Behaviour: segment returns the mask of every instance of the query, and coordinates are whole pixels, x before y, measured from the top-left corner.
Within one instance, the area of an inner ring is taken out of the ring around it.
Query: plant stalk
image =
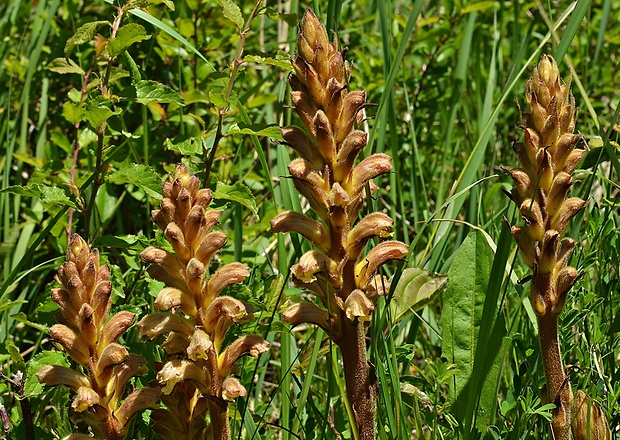
[[[353,411],[358,432],[359,440],[375,440],[375,422],[377,383],[374,371],[368,366],[366,343],[367,324],[358,320],[352,321],[344,319],[343,332],[343,344],[339,345],[342,351],[347,396]]]
[[[547,394],[549,403],[553,403],[557,406],[553,411],[552,428],[553,438],[557,440],[565,440],[569,439],[570,423],[570,404],[572,395],[570,381],[566,380],[559,343],[558,330],[558,316],[552,313],[538,316],[539,335],[542,355],[547,386]]]

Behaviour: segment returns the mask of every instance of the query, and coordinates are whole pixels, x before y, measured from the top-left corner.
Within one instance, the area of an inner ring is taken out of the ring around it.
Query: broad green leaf
[[[96,35],[97,29],[100,25],[105,24],[110,25],[109,21],[104,20],[100,21],[96,21],[85,24],[78,28],[73,36],[68,39],[65,45],[64,54],[68,57],[76,46],[82,44],[92,41]]]
[[[76,204],[69,198],[61,187],[53,186],[49,186],[42,184],[31,184],[33,185],[23,186],[16,185],[0,189],[0,193],[8,193],[32,197],[40,199],[45,209],[48,210],[54,206],[58,207],[67,206],[77,208]]]
[[[152,102],[163,103],[175,103],[182,106],[184,105],[184,100],[176,91],[156,81],[148,80],[142,80],[134,83],[134,86],[136,90],[136,101],[143,104],[147,104]]]
[[[442,290],[448,280],[448,276],[442,275],[436,275],[420,268],[407,268],[403,272],[394,290],[393,297],[390,305],[394,322],[398,322],[410,314],[423,308],[432,301]]]
[[[246,62],[255,63],[263,65],[270,65],[278,67],[289,72],[293,71],[292,65],[288,56],[284,57],[278,58],[265,57],[256,55],[246,55],[243,61]]]
[[[265,310],[273,310],[279,305],[278,301],[283,302],[287,299],[286,298],[283,292],[285,287],[285,279],[282,274],[277,274],[270,284],[269,288],[266,293],[264,300],[265,306]]]
[[[53,60],[46,66],[48,70],[61,74],[67,74],[74,73],[78,74],[83,75],[85,74],[84,70],[73,61],[73,60],[61,57],[60,57]]]
[[[228,185],[220,182],[218,182],[216,189],[213,193],[213,197],[216,199],[233,201],[247,207],[257,216],[258,211],[255,198],[249,188],[240,182],[236,182],[232,185]]]
[[[216,0],[218,4],[222,7],[223,11],[223,15],[230,20],[236,25],[239,30],[242,30],[244,26],[244,22],[241,11],[237,4],[231,0]]]
[[[111,102],[101,97],[99,97],[89,102],[84,113],[85,118],[96,131],[111,117],[122,112],[121,108],[113,110],[110,108]]]
[[[39,396],[43,391],[45,385],[40,383],[36,375],[37,372],[42,368],[48,365],[55,365],[69,368],[70,364],[65,354],[59,351],[44,351],[35,355],[28,363],[28,367],[26,375],[26,379],[24,385],[24,393],[26,397]]]
[[[150,38],[144,27],[136,23],[129,23],[117,29],[118,31],[115,37],[109,40],[108,45],[108,52],[111,57],[116,57],[126,50],[129,47],[133,44]]]
[[[207,136],[199,136],[197,137],[191,137],[184,139],[171,139],[169,138],[164,141],[164,145],[167,150],[178,152],[184,156],[194,156],[203,154],[203,147],[208,148],[206,141],[207,141]]]
[[[459,421],[466,411],[467,399],[458,399],[460,393],[467,393],[468,384],[471,378],[477,341],[486,294],[494,258],[494,254],[483,234],[478,231],[472,231],[457,251],[448,274],[450,282],[443,296],[443,307],[440,324],[442,329],[442,356],[455,365],[457,370],[452,387],[449,394],[449,400],[453,405],[455,415]],[[479,413],[493,406],[487,401],[497,398],[494,386],[483,386],[479,402]]]
[[[238,125],[236,124],[232,124],[226,133],[226,136],[233,135],[249,135],[264,136],[276,139],[282,141],[284,140],[281,134],[281,130],[280,126],[276,125],[271,125],[266,127],[260,124],[248,125],[242,124]]]
[[[63,105],[63,109],[62,114],[65,119],[72,124],[75,124],[81,121],[84,113],[84,110],[82,104],[76,104],[70,101],[65,101]]]
[[[125,162],[119,166],[119,169],[106,175],[106,181],[117,184],[129,184],[134,185],[144,190],[146,194],[158,200],[162,198],[160,191],[161,189],[161,177],[150,167],[145,165]]]

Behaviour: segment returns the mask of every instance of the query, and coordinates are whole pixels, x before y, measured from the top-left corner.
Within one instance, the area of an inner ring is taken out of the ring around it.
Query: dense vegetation
[[[308,212],[311,204],[297,192],[287,166],[297,155],[279,128],[301,124],[290,97],[298,24],[307,6],[326,24],[329,37],[347,50],[349,91],[366,90],[368,103],[358,114],[357,128],[369,133],[362,159],[379,152],[392,156],[392,171],[373,180],[379,189],[361,206],[360,217],[379,211],[393,219],[392,238],[408,245],[408,256],[385,265],[380,272],[392,281],[388,294],[377,297],[367,335],[368,358],[378,382],[376,422],[378,439],[486,438],[491,439],[549,438],[553,404],[540,399],[545,382],[536,315],[529,300],[531,269],[518,252],[509,225],[524,225],[522,214],[507,194],[515,186],[507,170],[519,166],[513,145],[523,141],[526,84],[543,53],[554,57],[575,98],[577,147],[589,150],[574,172],[571,195],[587,201],[565,231],[577,243],[569,262],[579,273],[558,322],[567,382],[593,399],[609,421],[613,438],[620,438],[620,348],[619,119],[620,9],[616,2],[497,1],[437,2],[388,0],[309,2],[166,0],[37,0],[8,0],[0,6],[0,180],[0,360],[0,406],[5,438],[59,438],[89,430],[71,389],[40,384],[52,365],[89,370],[63,342],[57,322],[60,311],[67,318],[73,309],[58,307],[58,292],[73,289],[66,278],[53,279],[64,262],[98,258],[78,245],[67,255],[71,234],[78,233],[100,254],[102,279],[110,280],[111,315],[126,320],[117,336],[138,363],[122,397],[162,380],[154,368],[166,357],[161,336],[133,324],[162,309],[160,295],[170,280],[151,268],[161,263],[150,245],[170,253],[181,252],[153,210],[179,194],[161,184],[187,171],[194,176],[192,206],[221,211],[215,233],[228,238],[205,271],[205,280],[227,266],[243,272],[222,291],[251,313],[218,333],[218,348],[251,339],[259,348],[237,362],[227,379],[231,438],[334,439],[358,438],[354,415],[348,403],[341,351],[330,332],[313,325],[289,326],[283,313],[293,304],[313,302],[313,298],[293,283],[291,269],[312,246],[296,234],[273,233],[271,221],[284,211]],[[117,431],[129,438],[157,438],[151,427],[163,414],[149,403]],[[202,200],[197,192],[198,179],[214,200]]]

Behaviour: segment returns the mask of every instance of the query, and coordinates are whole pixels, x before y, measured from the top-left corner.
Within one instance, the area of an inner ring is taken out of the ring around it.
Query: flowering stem
[[[348,399],[353,411],[358,432],[359,440],[373,440],[375,436],[375,421],[377,386],[375,374],[371,372],[368,363],[366,345],[366,326],[365,322],[344,320],[343,330],[343,339],[345,343],[340,345],[342,352],[347,394]]]
[[[570,423],[570,402],[572,393],[571,390],[570,382],[566,380],[559,344],[558,331],[558,321],[556,315],[550,313],[538,317],[539,335],[542,355],[547,385],[547,394],[549,402],[556,404],[556,409],[553,410],[552,429],[554,438],[558,440],[569,438]]]

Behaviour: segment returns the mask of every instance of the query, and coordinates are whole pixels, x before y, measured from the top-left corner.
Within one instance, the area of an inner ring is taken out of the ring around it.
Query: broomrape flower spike
[[[150,264],[148,271],[151,276],[167,285],[157,296],[154,304],[161,312],[148,315],[137,324],[140,332],[152,339],[164,335],[163,346],[167,356],[163,363],[157,365],[157,380],[162,392],[161,401],[167,407],[154,410],[151,416],[155,423],[154,430],[164,438],[205,439],[229,440],[230,436],[227,414],[228,401],[247,394],[245,388],[231,375],[235,361],[246,354],[255,357],[268,350],[269,344],[258,336],[246,335],[224,347],[224,341],[228,327],[246,318],[247,312],[244,304],[237,299],[220,294],[225,287],[241,282],[250,275],[249,269],[241,263],[231,263],[220,268],[209,277],[207,271],[211,258],[226,244],[226,236],[221,232],[212,230],[219,220],[220,211],[206,209],[212,200],[209,189],[201,189],[199,178],[190,175],[186,165],[179,164],[168,182],[163,183],[163,197],[159,209],[152,211],[153,220],[173,247],[174,253],[155,247],[148,247],[141,255],[142,262]],[[205,420],[208,411],[210,424]]]
[[[291,269],[295,283],[314,293],[323,307],[311,303],[291,305],[282,315],[289,324],[313,323],[327,330],[342,350],[348,399],[352,407],[360,440],[374,439],[374,416],[376,408],[376,379],[368,366],[365,337],[377,296],[383,294],[387,281],[376,275],[377,269],[387,261],[404,258],[409,248],[403,243],[396,241],[384,241],[364,256],[363,251],[371,237],[390,237],[393,220],[383,213],[372,213],[356,223],[360,208],[367,195],[367,187],[372,195],[378,188],[371,180],[392,170],[391,157],[385,154],[373,154],[355,165],[356,159],[367,143],[367,134],[354,128],[361,118],[360,111],[366,107],[366,91],[347,92],[348,65],[344,59],[345,52],[329,41],[327,31],[311,10],[307,9],[300,26],[297,43],[297,57],[293,63],[295,74],[289,77],[292,103],[303,124],[303,128],[287,127],[282,129],[283,139],[301,156],[289,164],[289,170],[297,189],[308,201],[317,218],[294,212],[283,212],[270,221],[273,232],[297,232],[311,242],[315,249],[306,253]]]
[[[48,385],[65,385],[77,393],[71,406],[90,428],[95,438],[111,440],[125,438],[131,419],[138,412],[153,406],[159,398],[159,391],[152,388],[144,388],[134,391],[121,402],[127,384],[132,377],[147,373],[146,360],[141,356],[131,354],[117,341],[134,322],[135,315],[125,310],[109,318],[111,295],[110,271],[107,265],[100,266],[98,250],[90,251],[87,243],[75,233],[70,240],[65,263],[60,267],[56,279],[62,286],[52,290],[52,297],[60,309],[61,323],[51,327],[50,334],[82,368],[82,372],[59,366],[46,366],[37,373],[39,381]],[[67,439],[92,438],[79,434],[72,434]]]
[[[551,426],[554,439],[568,439],[572,422],[574,438],[586,438],[577,436],[582,410],[571,415],[571,403],[573,399],[570,382],[566,380],[558,338],[558,318],[563,309],[568,292],[579,276],[578,271],[574,267],[568,266],[569,257],[576,244],[574,240],[565,236],[569,221],[588,203],[577,197],[566,197],[574,182],[571,175],[585,154],[585,150],[576,147],[582,136],[574,133],[576,120],[575,100],[570,90],[570,83],[561,79],[556,62],[553,58],[543,55],[531,78],[526,85],[527,112],[521,112],[524,141],[514,146],[521,168],[507,169],[515,184],[510,197],[519,207],[526,226],[512,226],[511,231],[518,244],[523,259],[533,271],[531,285],[530,301],[537,317],[544,368],[547,382],[546,391],[548,401],[555,404]]]

